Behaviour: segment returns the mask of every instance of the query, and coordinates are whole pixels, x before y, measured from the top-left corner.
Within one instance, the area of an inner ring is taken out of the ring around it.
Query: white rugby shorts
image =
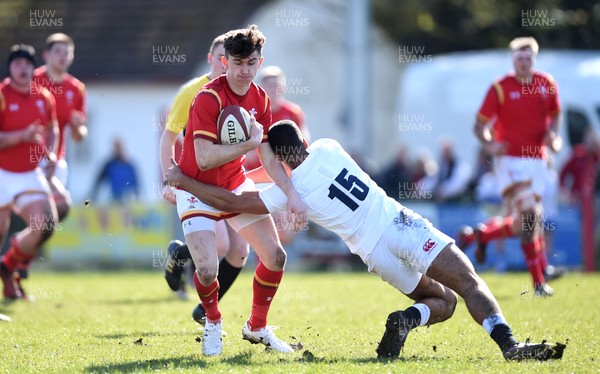
[[[499,156],[494,159],[494,170],[500,189],[502,193],[514,184],[520,182],[530,182],[532,191],[541,198],[543,194],[547,177],[547,162],[543,159],[523,157],[513,156]]]
[[[38,167],[33,170],[25,172],[11,172],[0,168],[0,208],[7,208],[14,204],[15,207],[20,210],[32,202],[39,200],[48,199],[50,195],[50,188],[47,180],[42,170]]]
[[[443,249],[454,240],[434,227],[429,221],[411,210],[403,207],[398,213],[397,217],[389,224],[372,251],[367,257],[365,262],[368,266],[370,272],[378,274],[382,279],[403,293],[408,294],[414,291],[421,279],[422,275],[426,273],[432,262]]]

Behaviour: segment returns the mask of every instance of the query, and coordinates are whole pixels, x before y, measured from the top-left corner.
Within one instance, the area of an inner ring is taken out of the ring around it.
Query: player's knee
[[[527,212],[536,212],[538,208],[538,203],[535,195],[533,191],[529,188],[524,188],[515,192],[511,199],[512,207],[514,211],[520,214]]]
[[[539,224],[539,217],[535,209],[531,208],[533,209],[528,209],[521,212],[521,234],[527,236],[534,232]]]
[[[215,266],[202,266],[197,269],[197,275],[199,280],[201,284],[205,285],[209,285],[213,283],[217,278],[217,272],[218,274],[217,267]]]
[[[453,315],[457,305],[458,299],[456,295],[452,290],[448,289],[447,290],[445,297],[446,295],[446,312],[447,318],[449,318]]]
[[[279,267],[284,268],[287,260],[287,254],[283,248],[284,247],[278,246],[278,248],[276,256],[275,255],[276,265]]]
[[[230,254],[238,258],[245,259],[249,254],[249,247],[247,243],[243,242],[231,241],[231,244],[229,250],[229,254]]]
[[[56,224],[56,220],[52,217],[47,217],[43,221],[37,222],[30,226],[32,229],[31,233],[34,235],[38,246],[41,245],[51,238],[55,230]]]
[[[229,238],[225,235],[217,235],[216,238],[216,245],[217,253],[220,258],[225,256],[228,252],[230,249],[230,243]]]

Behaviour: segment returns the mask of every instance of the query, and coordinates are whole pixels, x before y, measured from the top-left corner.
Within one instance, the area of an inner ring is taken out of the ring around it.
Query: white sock
[[[426,304],[420,303],[416,303],[411,306],[415,308],[420,312],[421,318],[419,326],[423,326],[427,324],[429,320],[431,313],[430,309]]]
[[[488,334],[492,334],[491,333],[495,326],[502,324],[509,326],[506,320],[503,316],[502,314],[493,314],[484,319],[482,323],[483,328],[487,331]]]

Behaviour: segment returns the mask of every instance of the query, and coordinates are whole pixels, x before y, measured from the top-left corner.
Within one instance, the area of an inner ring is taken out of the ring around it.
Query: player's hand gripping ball
[[[220,112],[217,122],[217,131],[219,138],[220,144],[238,144],[244,142],[250,137],[251,131],[251,117],[247,110],[239,106],[227,106]]]

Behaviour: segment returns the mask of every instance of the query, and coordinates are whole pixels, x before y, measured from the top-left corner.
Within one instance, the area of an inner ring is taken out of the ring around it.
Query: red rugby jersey
[[[228,106],[234,105],[242,107],[255,116],[256,120],[264,127],[263,142],[268,141],[267,133],[272,121],[269,98],[263,89],[253,82],[245,95],[241,96],[234,93],[227,81],[226,75],[222,75],[207,83],[195,97],[190,108],[189,117],[183,144],[183,149],[179,162],[183,173],[199,181],[232,190],[236,188],[244,182],[246,178],[244,174],[243,164],[245,159],[245,154],[225,164],[206,171],[200,171],[197,166],[194,149],[194,139],[199,138],[205,139],[218,144],[217,125],[217,119],[222,109]]]
[[[59,142],[56,154],[58,159],[64,159],[66,152],[66,135],[65,128],[70,121],[72,110],[83,112],[86,116],[86,92],[84,84],[70,74],[66,74],[63,82],[57,82],[48,75],[46,66],[41,66],[34,71],[34,81],[40,85],[48,89],[55,99],[56,103],[56,112],[59,128]]]
[[[21,130],[37,121],[44,126],[52,126],[56,118],[55,103],[54,98],[48,90],[32,82],[30,91],[26,93],[19,92],[10,86],[10,78],[6,78],[0,85],[0,131],[7,132]],[[25,172],[34,170],[45,154],[45,144],[22,142],[7,148],[0,149],[0,168],[12,172]]]
[[[508,146],[507,155],[511,156],[541,158],[545,157],[545,146],[543,141],[552,117],[560,114],[560,106],[558,98],[558,87],[551,76],[538,72],[534,72],[531,78],[522,82],[512,73],[505,76],[491,86],[478,113],[478,119],[484,122],[494,119],[493,131],[495,141],[506,142]]]

